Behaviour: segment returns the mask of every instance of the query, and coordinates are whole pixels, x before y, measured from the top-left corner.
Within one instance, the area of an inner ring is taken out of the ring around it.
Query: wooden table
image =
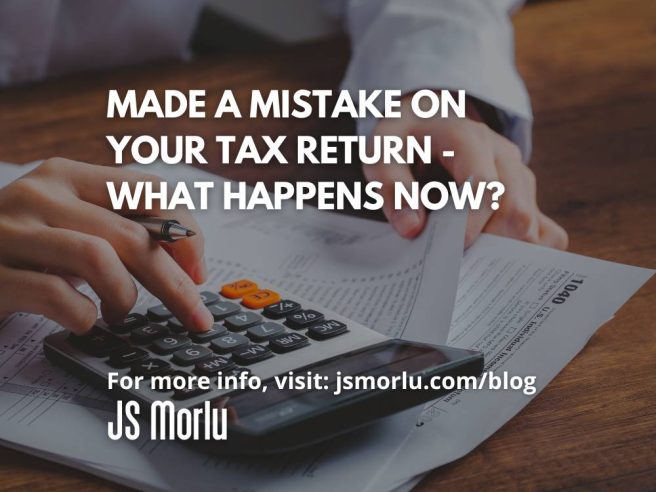
[[[540,202],[545,210],[569,230],[573,252],[625,263],[656,268],[656,3],[652,0],[576,0],[537,3],[526,8],[516,19],[519,65],[532,95],[536,116],[533,167],[538,177]],[[503,488],[522,489],[589,488],[655,489],[656,481],[656,281],[651,281],[635,295],[613,320],[599,330],[579,356],[519,415],[465,458],[431,473],[420,485],[418,490]],[[112,158],[104,134],[151,134],[196,133],[209,137],[218,133],[315,133],[326,129],[323,122],[258,122],[248,130],[246,121],[192,122],[185,120],[107,121],[104,116],[108,88],[178,88],[237,89],[241,98],[252,88],[336,87],[347,60],[347,51],[341,42],[236,58],[202,59],[186,65],[167,63],[104,74],[81,75],[0,92],[0,161],[23,162],[55,155],[93,162],[110,162]],[[52,490],[92,490],[115,489],[108,482],[20,453],[0,448],[0,485]],[[232,177],[253,179],[247,168],[233,172]]]

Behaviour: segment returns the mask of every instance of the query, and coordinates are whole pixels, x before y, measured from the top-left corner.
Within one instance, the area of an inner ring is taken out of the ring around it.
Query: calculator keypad
[[[214,376],[220,373],[225,376],[242,374],[247,367],[272,358],[294,356],[286,354],[349,332],[347,325],[339,321],[325,318],[324,314],[314,309],[304,309],[300,303],[290,299],[283,299],[275,291],[259,288],[256,283],[245,279],[222,286],[220,295],[205,290],[199,294],[214,316],[215,322],[208,332],[191,332],[162,305],[150,307],[146,314],[131,313],[120,323],[108,326],[100,321],[88,334],[81,336],[69,335],[70,342],[86,353],[99,358],[106,358],[107,367],[130,370],[131,374],[140,376],[188,374],[186,370],[198,375]],[[173,398],[183,401],[206,392],[195,386],[184,390],[164,391],[173,394]]]

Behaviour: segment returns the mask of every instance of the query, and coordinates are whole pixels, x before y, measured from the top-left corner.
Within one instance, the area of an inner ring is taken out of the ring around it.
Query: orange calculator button
[[[260,309],[272,304],[279,302],[281,298],[279,294],[273,291],[267,289],[263,289],[253,293],[248,294],[243,297],[242,304],[246,307],[252,309]]]
[[[242,279],[223,285],[220,292],[225,297],[233,299],[240,298],[248,294],[255,292],[259,289],[256,283],[247,279]]]

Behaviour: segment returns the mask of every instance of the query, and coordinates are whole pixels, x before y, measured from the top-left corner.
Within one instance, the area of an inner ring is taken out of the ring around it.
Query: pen
[[[181,225],[177,220],[167,219],[156,217],[137,217],[132,219],[134,221],[144,226],[155,240],[167,242],[174,242],[178,240],[193,236],[196,234],[194,231]]]

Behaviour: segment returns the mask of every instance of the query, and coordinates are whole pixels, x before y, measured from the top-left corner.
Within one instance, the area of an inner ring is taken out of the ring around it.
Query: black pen
[[[165,242],[174,242],[178,240],[193,236],[196,234],[194,231],[183,226],[179,222],[175,220],[156,217],[136,217],[131,219],[144,226],[154,239]]]

